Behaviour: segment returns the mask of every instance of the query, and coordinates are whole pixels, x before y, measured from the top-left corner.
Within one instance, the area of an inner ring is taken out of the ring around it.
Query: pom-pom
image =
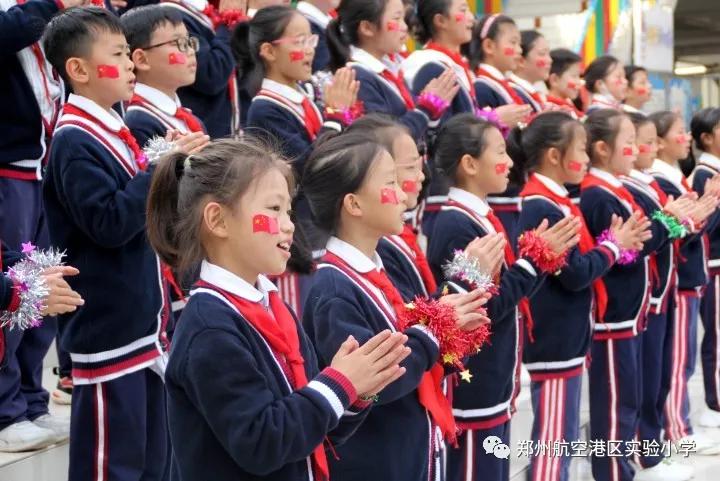
[[[613,233],[609,229],[605,229],[597,238],[597,243],[599,244],[603,242],[610,242],[618,247],[620,254],[617,263],[621,265],[627,265],[631,264],[635,262],[639,256],[639,251],[634,249],[625,249],[620,246],[617,241]]]
[[[339,110],[328,107],[325,110],[325,118],[339,121],[345,127],[349,126],[356,120],[364,115],[364,105],[361,101],[357,101],[353,106]]]
[[[27,256],[8,270],[8,276],[13,282],[19,298],[17,309],[0,313],[0,327],[9,326],[11,330],[17,328],[22,330],[40,325],[44,306],[43,302],[49,292],[42,275],[45,269],[61,265],[64,254],[54,249],[44,250],[39,250],[29,243],[23,243],[23,253]]]
[[[541,237],[534,231],[529,231],[522,234],[518,240],[518,249],[520,256],[530,259],[542,272],[553,274],[561,270],[566,264],[566,256],[567,252],[558,253],[552,250],[546,240]]]
[[[424,92],[417,99],[417,105],[428,111],[432,120],[436,120],[439,119],[450,105],[451,104],[434,93]]]
[[[683,238],[688,235],[688,230],[685,224],[681,223],[677,218],[660,210],[656,210],[652,215],[651,218],[660,222],[667,230],[670,238],[673,239]]]
[[[491,123],[497,127],[502,133],[503,137],[507,137],[510,131],[509,126],[502,121],[499,116],[495,110],[488,107],[483,109],[477,108],[475,112],[476,117],[483,119]]]
[[[460,370],[466,370],[461,360],[470,355],[475,354],[489,341],[490,332],[488,325],[484,324],[472,331],[464,331],[457,327],[457,316],[454,308],[435,299],[417,297],[412,303],[406,305],[404,310],[398,317],[398,329],[402,330],[419,324],[425,326],[435,337],[438,341],[442,363],[456,368]]]
[[[167,140],[163,137],[155,136],[148,141],[143,151],[148,163],[153,164],[157,162],[160,158],[169,153],[172,152],[175,147],[175,143]]]
[[[469,284],[472,289],[482,289],[493,294],[497,294],[498,290],[491,276],[482,270],[476,258],[470,257],[462,250],[456,250],[452,260],[443,266],[443,272],[446,278],[463,282]]]

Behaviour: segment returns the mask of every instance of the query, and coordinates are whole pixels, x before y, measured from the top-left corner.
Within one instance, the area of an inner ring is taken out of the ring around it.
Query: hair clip
[[[487,38],[490,29],[500,14],[492,14],[486,21],[483,26],[480,33],[480,40]]]

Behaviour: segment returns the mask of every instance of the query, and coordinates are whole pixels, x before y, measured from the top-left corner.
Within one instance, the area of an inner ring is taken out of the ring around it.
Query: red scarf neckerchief
[[[439,427],[446,439],[454,442],[456,434],[456,426],[451,406],[442,389],[442,381],[444,377],[444,368],[439,362],[434,364],[430,371],[424,373],[417,389],[420,404],[429,412],[435,424]],[[329,252],[324,256],[323,261],[339,267],[345,272],[350,272],[366,280],[382,292],[385,298],[395,311],[395,317],[400,316],[405,309],[405,304],[399,292],[389,279],[384,271],[373,270],[367,273],[360,273],[356,271],[346,262],[335,254]]]
[[[591,172],[588,172],[581,183],[581,192],[592,187],[602,187],[609,191],[617,197],[629,204],[633,213],[637,211],[643,212],[642,208],[638,205],[630,192],[622,185],[616,187],[605,180],[595,175]]]
[[[389,69],[385,69],[379,74],[384,78],[396,86],[406,106],[407,110],[413,110],[415,107],[415,102],[410,92],[404,79],[404,74],[402,70],[399,70],[397,75],[393,74]]]
[[[297,92],[302,95],[302,98],[301,106],[303,110],[303,114],[304,126],[309,137],[312,143],[316,139],[322,127],[323,120],[319,113],[314,107],[311,102],[302,92]],[[294,112],[296,103],[277,93],[266,89],[263,89],[257,94],[269,97],[287,106],[290,110]]]
[[[417,233],[409,224],[405,224],[402,233],[399,235],[415,255],[415,264],[421,276],[427,292],[431,296],[437,289],[437,284],[431,270],[425,255],[417,242]]]
[[[189,109],[179,106],[172,116],[186,124],[190,132],[202,132],[203,130],[201,123],[192,113]],[[154,106],[154,104],[138,94],[134,94],[129,104],[129,105],[150,106]]]
[[[581,253],[585,254],[591,250],[596,246],[595,242],[586,224],[580,208],[568,197],[559,195],[550,189],[534,174],[532,174],[520,194],[521,198],[536,195],[550,199],[557,204],[568,208],[571,214],[581,220],[580,239],[578,246]],[[608,299],[607,289],[601,276],[593,280],[593,288],[596,304],[598,322],[603,322],[604,317],[607,309]]]
[[[506,92],[512,99],[515,104],[520,105],[525,105],[526,103],[518,93],[514,89],[510,84],[508,80],[504,78],[498,78],[479,65],[476,70],[476,75],[489,78],[500,84]]]
[[[201,280],[196,285],[211,289],[219,293],[239,311],[245,320],[255,328],[269,345],[273,352],[279,356],[288,370],[286,374],[293,389],[297,390],[308,384],[308,380],[304,365],[296,323],[292,315],[276,291],[269,292],[270,314],[260,302],[251,302],[211,284]],[[312,453],[313,465],[316,479],[326,481],[330,478],[326,455],[322,443]]]
[[[452,51],[432,41],[425,45],[425,49],[438,51],[449,57],[453,62],[464,70],[468,83],[468,92],[475,106],[477,103],[474,85],[474,79],[468,61],[458,52]]]
[[[578,119],[581,119],[585,114],[575,106],[570,99],[564,99],[550,95],[546,95],[546,101],[551,104],[557,105],[575,114]]]

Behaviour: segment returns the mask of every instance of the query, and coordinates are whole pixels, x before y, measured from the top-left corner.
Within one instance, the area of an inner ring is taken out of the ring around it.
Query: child
[[[229,44],[231,29],[244,16],[244,12],[237,9],[244,3],[237,0],[222,0],[217,10],[205,0],[161,0],[163,4],[179,10],[190,36],[197,39],[196,58],[197,65],[195,82],[191,85],[179,89],[178,93],[183,105],[189,108],[203,122],[207,132],[212,139],[238,134],[240,127],[240,115],[238,103],[238,91],[234,75],[235,64]]]
[[[167,340],[165,329],[169,313],[164,301],[159,261],[145,238],[145,206],[150,177],[142,152],[122,120],[111,108],[118,102],[131,100],[134,84],[133,66],[119,19],[105,9],[93,8],[70,10],[54,18],[47,27],[44,45],[49,60],[72,89],[57,126],[52,145],[44,190],[44,198],[53,245],[67,252],[67,263],[78,267],[82,274],[69,282],[86,300],[85,308],[61,320],[67,325],[61,341],[72,357],[74,386],[72,401],[69,479],[88,479],[95,475],[107,478],[109,472],[142,473],[145,479],[162,479],[168,458],[162,373],[164,369]]]
[[[705,332],[701,347],[701,358],[705,387],[706,409],[698,421],[701,426],[716,428],[720,426],[720,386],[718,382],[719,364],[717,345],[718,341],[717,333],[720,328],[720,310],[715,306],[720,292],[720,243],[720,229],[708,230],[709,248],[707,256],[709,280],[705,294],[702,298],[700,309]],[[692,183],[697,194],[704,194],[706,182],[720,174],[720,137],[717,130],[720,125],[720,108],[706,108],[696,113],[691,120],[691,132],[696,148],[701,152],[692,176]]]
[[[570,250],[565,267],[545,280],[529,302],[534,323],[532,343],[527,336],[522,359],[531,376],[531,396],[534,416],[532,438],[537,443],[572,442],[579,439],[582,375],[591,343],[593,323],[603,323],[608,300],[607,290],[601,278],[615,265],[622,250],[642,246],[644,225],[634,216],[628,222],[616,221],[611,225],[614,241],[607,240],[596,243],[584,223],[580,209],[571,200],[564,184],[580,184],[588,169],[585,131],[581,123],[565,112],[549,112],[538,115],[525,129],[514,129],[508,138],[509,151],[515,167],[531,173],[522,193],[523,203],[519,221],[519,232],[535,229],[546,218],[551,225],[569,216],[581,223],[579,246]],[[537,453],[531,459],[530,480],[568,480],[571,457]],[[548,416],[548,407],[554,411]]]
[[[627,65],[625,68],[625,74],[628,84],[623,106],[624,111],[630,113],[639,113],[644,105],[651,99],[652,93],[652,86],[649,81],[647,70],[641,66]]]
[[[580,90],[584,83],[581,77],[582,60],[580,56],[571,50],[561,48],[552,50],[550,54],[552,60],[551,65],[550,73],[546,82],[548,89],[548,95],[545,97],[548,103],[560,107],[568,112],[577,119],[581,119],[584,115],[582,111],[577,108],[574,102],[580,94]]]
[[[167,374],[169,429],[175,455],[171,479],[255,480],[300,481],[328,480],[328,465],[323,443],[329,434],[334,442],[343,442],[368,415],[369,397],[405,373],[398,364],[410,351],[402,345],[407,337],[385,330],[360,347],[351,335],[341,344],[329,367],[319,373],[312,346],[291,311],[279,298],[276,287],[261,273],[281,274],[285,267],[295,228],[289,219],[291,176],[288,166],[267,146],[249,138],[243,141],[219,140],[193,156],[175,154],[163,158],[153,181],[148,202],[148,237],[165,262],[182,272],[201,261],[200,277],[175,333]],[[243,368],[228,370],[227,363]]]
[[[612,56],[608,55],[604,55],[597,58],[591,62],[584,72],[584,77],[586,88],[592,96],[591,103],[587,110],[588,113],[597,109],[609,109],[622,110],[622,102],[626,96],[628,84],[623,65],[619,60]]]
[[[333,71],[346,66],[352,67],[360,84],[358,96],[366,112],[383,113],[393,116],[409,128],[416,142],[424,143],[427,129],[436,125],[460,89],[453,71],[449,68],[439,77],[430,81],[418,96],[414,97],[406,84],[404,73],[395,58],[404,46],[407,35],[407,26],[404,19],[405,10],[401,0],[341,0],[337,10],[338,16],[328,25],[328,44],[330,52],[330,66]]]
[[[532,107],[534,112],[538,113],[545,109],[547,101],[544,94],[534,86],[538,83],[547,81],[552,65],[552,60],[548,43],[544,36],[535,30],[523,30],[521,34],[521,56],[517,63],[517,69],[508,77],[511,83],[524,99],[526,103]]]
[[[492,321],[491,344],[469,359],[466,365],[472,374],[471,383],[461,382],[452,391],[453,411],[458,427],[463,431],[456,449],[451,449],[448,458],[448,479],[454,481],[463,480],[509,480],[509,461],[485,452],[482,441],[489,436],[498,436],[503,444],[509,445],[510,421],[519,387],[520,357],[522,346],[523,326],[519,319],[517,306],[520,302],[524,315],[528,313],[526,301],[520,301],[534,292],[542,281],[543,273],[536,258],[522,257],[517,260],[502,225],[486,202],[487,195],[505,189],[512,160],[507,156],[503,136],[494,125],[468,114],[461,114],[448,121],[441,129],[436,143],[435,162],[439,169],[451,182],[448,201],[437,215],[433,231],[429,237],[428,260],[436,278],[447,280],[469,289],[473,285],[458,278],[445,276],[443,266],[455,260],[455,250],[464,250],[479,237],[500,234],[505,238],[504,257],[484,274],[496,280],[500,292],[488,302],[488,314]],[[545,240],[545,247],[539,251],[549,254],[547,246],[556,253],[563,253],[577,242],[577,223],[566,218],[548,230],[546,221],[534,232]],[[480,272],[463,272],[464,277],[478,279]]]
[[[703,228],[682,243],[678,265],[678,303],[676,308],[673,341],[672,372],[670,390],[665,406],[665,438],[673,442],[688,440],[696,443],[696,453],[710,455],[720,453],[720,445],[699,433],[694,433],[689,418],[689,403],[687,382],[694,372],[697,352],[697,327],[700,299],[708,282],[706,232],[711,232],[717,227],[720,217],[715,211],[717,204],[717,181],[713,180],[709,185],[703,186],[705,194],[699,199],[699,210],[705,205],[705,215],[698,212],[693,213],[693,221]],[[673,112],[661,111],[650,116],[657,130],[658,140],[658,157],[648,170],[666,194],[676,197],[695,192],[677,166],[679,160],[686,158],[689,152],[689,139],[681,117]]]
[[[406,308],[400,293],[388,278],[376,250],[381,237],[402,232],[405,194],[398,189],[396,167],[392,157],[366,135],[348,133],[328,141],[314,151],[305,171],[303,187],[319,228],[331,234],[326,247],[327,253],[318,267],[306,306],[303,323],[319,354],[321,365],[327,365],[335,351],[348,334],[362,341],[389,327],[394,331]],[[440,388],[443,371],[439,354],[447,347],[439,343],[432,317],[428,323],[413,325],[404,329],[412,353],[403,364],[407,370],[405,376],[379,393],[376,404],[363,424],[349,441],[337,450],[337,460],[331,460],[332,471],[338,480],[357,481],[370,479],[409,480],[436,479],[443,472],[438,457],[444,436],[452,438],[455,430],[450,406]],[[476,311],[486,300],[482,289],[455,297],[458,329],[473,330],[487,319]]]
[[[326,32],[329,23],[332,19],[329,12],[339,4],[339,0],[305,0],[297,3],[297,10],[305,16],[310,23],[312,34],[318,36],[318,44],[315,50],[315,55],[313,59],[312,68],[313,73],[323,70],[327,70],[329,66],[330,57],[328,49]]]

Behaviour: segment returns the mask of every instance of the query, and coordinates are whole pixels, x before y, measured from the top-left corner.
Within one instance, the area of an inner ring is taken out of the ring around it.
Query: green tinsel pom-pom
[[[651,218],[658,221],[668,230],[670,239],[676,239],[685,237],[688,233],[686,226],[679,222],[675,217],[657,209],[652,215]]]

